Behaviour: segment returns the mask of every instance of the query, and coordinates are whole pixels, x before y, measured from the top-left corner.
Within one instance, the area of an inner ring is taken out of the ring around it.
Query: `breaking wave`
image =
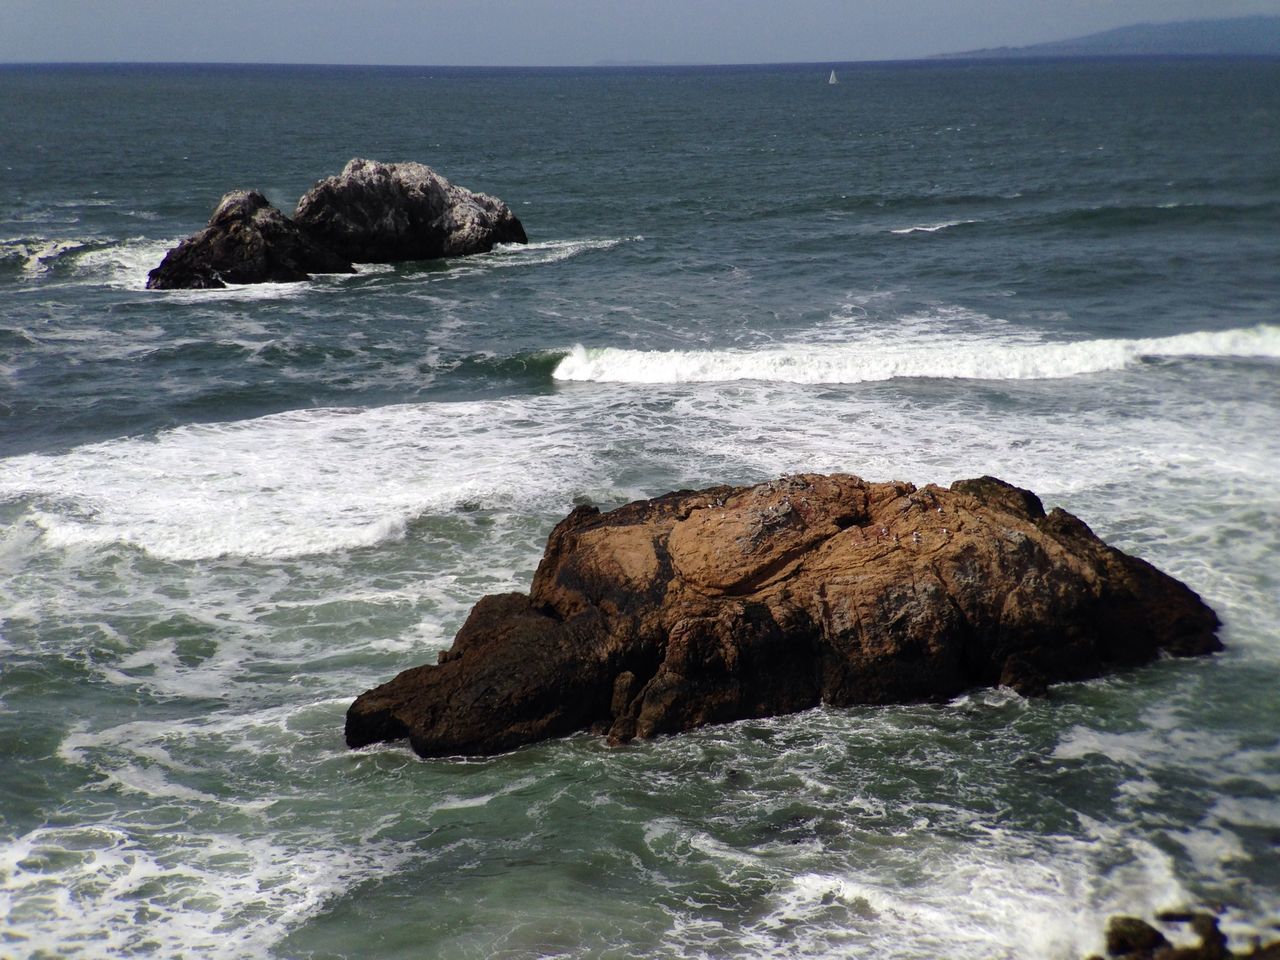
[[[958,220],[941,222],[932,224],[925,224],[889,230],[890,234],[905,235],[919,233],[934,233],[954,227],[971,224],[979,221],[971,219]]]
[[[815,384],[864,382],[908,378],[996,380],[1053,379],[1119,370],[1147,358],[1210,357],[1280,358],[1280,326],[1264,325],[1255,328],[1191,333],[1162,338],[1093,340],[1061,343],[1011,343],[980,339],[948,343],[897,343],[887,337],[861,342],[826,345],[799,344],[752,350],[650,351],[575,346],[557,366],[552,377],[562,381],[654,383],[712,382],[751,380]]]

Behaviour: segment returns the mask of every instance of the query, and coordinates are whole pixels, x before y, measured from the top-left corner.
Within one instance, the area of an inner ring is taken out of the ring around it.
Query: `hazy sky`
[[[0,61],[176,61],[528,65],[635,61],[720,63],[897,59],[989,46],[1025,44],[1069,37],[1135,22],[1280,13],[1280,0],[0,0]]]

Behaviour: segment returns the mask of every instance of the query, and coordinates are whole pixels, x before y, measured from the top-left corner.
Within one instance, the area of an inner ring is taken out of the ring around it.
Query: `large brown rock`
[[[587,728],[607,734],[614,743],[731,720],[794,712],[817,705],[879,704],[949,698],[969,688],[1002,684],[1036,695],[1052,682],[1087,678],[1167,654],[1186,657],[1219,650],[1217,617],[1192,591],[1148,564],[1105,545],[1077,518],[1057,508],[1046,515],[1036,496],[992,478],[958,481],[949,488],[866,482],[849,475],[802,475],[750,487],[678,492],[604,513],[580,506],[554,528],[529,593],[481,599],[438,664],[416,667],[359,696],[347,713],[346,736],[351,747],[406,737],[421,755],[486,754]]]
[[[350,261],[319,244],[273,206],[258,191],[239,190],[226,194],[220,201],[206,227],[169,251],[159,266],[150,272],[146,286],[151,289],[217,289],[227,285],[307,280],[314,273],[353,273],[354,269]]]
[[[498,243],[527,243],[527,237],[521,223],[502,200],[457,186],[421,163],[385,163],[357,158],[348,162],[341,174],[317,182],[299,201],[293,218],[318,240],[354,262],[395,262],[467,255],[490,251]]]

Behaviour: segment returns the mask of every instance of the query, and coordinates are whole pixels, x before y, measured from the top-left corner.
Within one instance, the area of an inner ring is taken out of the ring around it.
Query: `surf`
[[[662,384],[746,381],[768,381],[804,384],[851,384],[902,379],[1049,380],[1122,370],[1148,359],[1209,358],[1280,359],[1280,326],[1261,325],[1253,328],[1190,333],[1161,338],[1088,340],[1072,342],[1008,343],[995,338],[961,339],[950,342],[895,341],[889,333],[861,341],[818,345],[803,343],[755,349],[660,351],[573,346],[551,373],[556,381]]]

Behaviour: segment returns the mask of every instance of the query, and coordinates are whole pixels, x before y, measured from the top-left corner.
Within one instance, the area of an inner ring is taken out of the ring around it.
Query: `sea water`
[[[410,958],[1077,958],[1098,947],[1108,914],[1209,905],[1239,944],[1280,917],[1280,64],[1272,61],[900,64],[810,67],[530,70],[201,67],[0,67],[0,955],[17,957]],[[611,506],[674,489],[758,481],[795,471],[840,471],[925,484],[993,473],[1078,514],[1106,539],[1188,582],[1222,615],[1224,654],[1162,663],[1025,700],[1006,690],[976,691],[948,704],[832,710],[721,726],[613,750],[586,733],[491,758],[420,761],[403,744],[348,751],[342,716],[353,696],[446,648],[473,602],[489,593],[527,589],[550,527],[577,503]],[[356,275],[206,292],[146,292],[146,273],[234,187],[259,188],[287,214],[301,192],[354,156],[428,162],[458,183],[503,197],[523,220],[532,243],[458,261],[362,267]]]

